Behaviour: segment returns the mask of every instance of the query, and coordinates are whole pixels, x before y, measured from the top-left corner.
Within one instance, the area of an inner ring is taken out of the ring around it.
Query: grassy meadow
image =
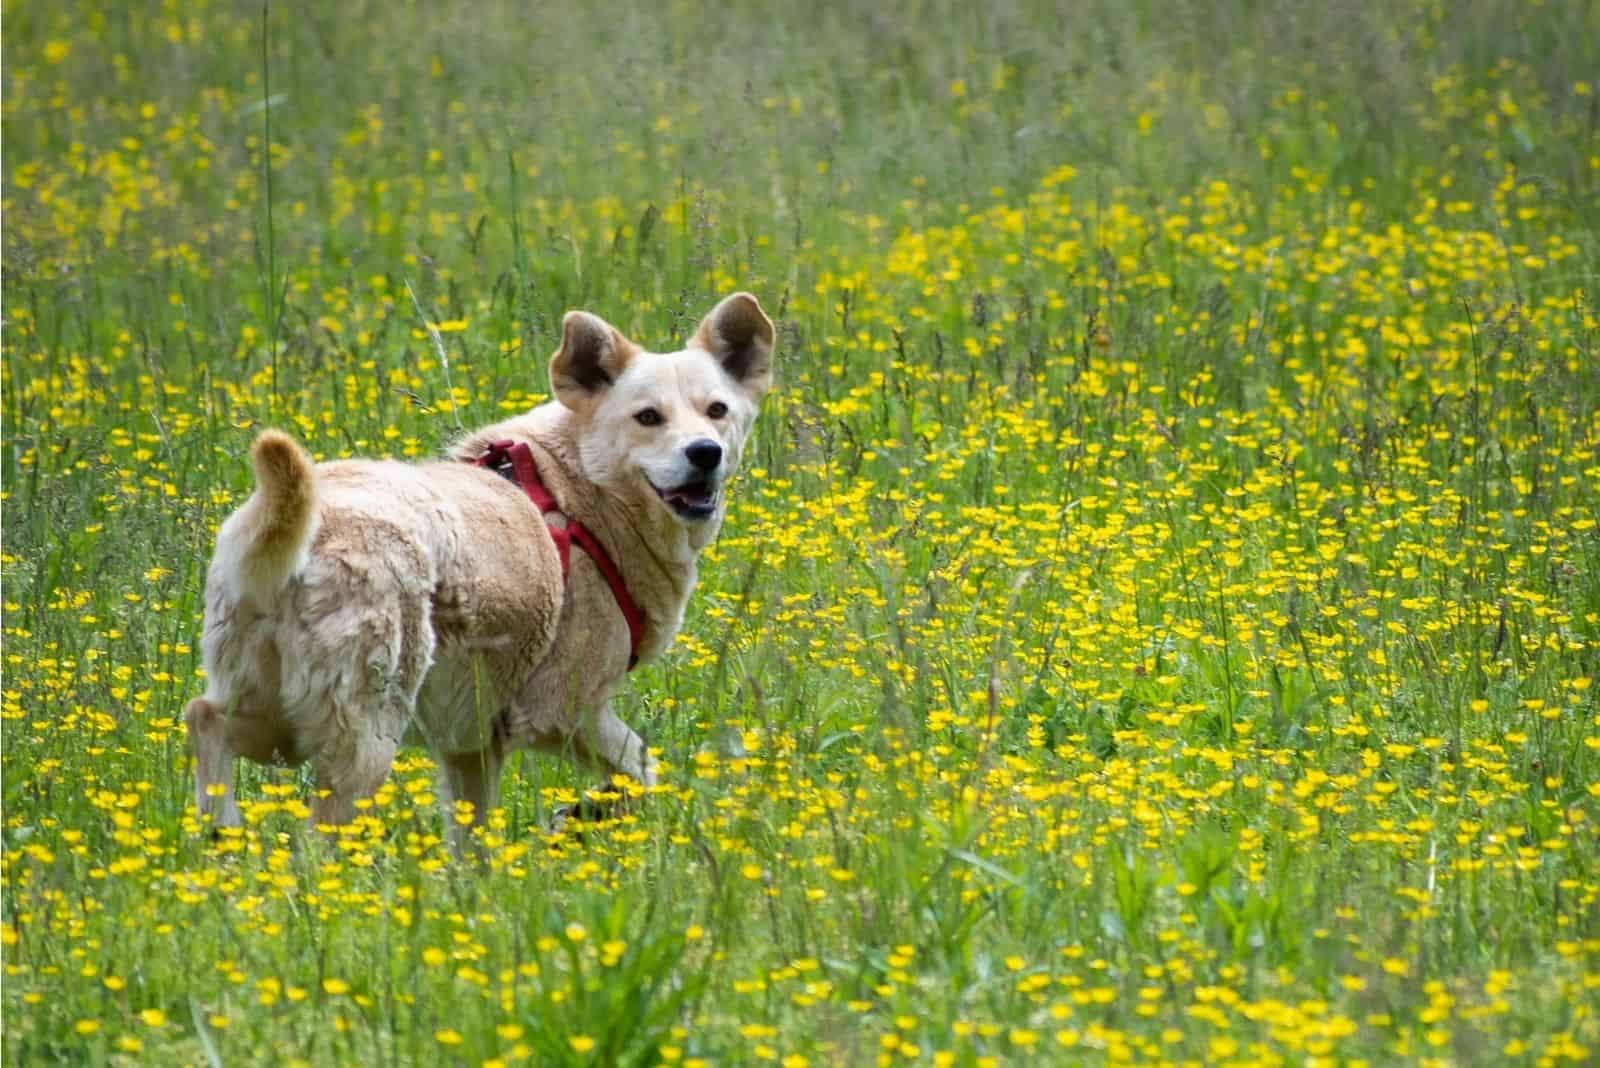
[[[218,0],[112,5],[6,0],[3,11],[3,860],[0,864],[2,1055],[8,1064],[222,1065],[1577,1064],[1600,1060],[1600,11],[1584,0],[1292,4],[1286,0],[744,4],[248,4]],[[562,311],[587,307],[651,348],[671,347],[730,290],[754,290],[780,325],[779,376],[678,643],[628,682],[618,710],[659,752],[663,783],[621,817],[551,836],[550,813],[598,785],[551,758],[516,758],[476,866],[449,857],[429,759],[409,750],[356,825],[332,840],[307,830],[303,774],[241,766],[247,827],[214,840],[196,824],[182,708],[203,687],[198,648],[204,574],[217,524],[251,491],[246,449],[260,427],[285,426],[319,455],[435,456],[460,430],[542,402]]]

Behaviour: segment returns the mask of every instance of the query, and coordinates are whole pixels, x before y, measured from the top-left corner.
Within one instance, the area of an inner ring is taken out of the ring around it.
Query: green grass
[[[1600,18],[1592,4],[1139,3],[1128,5],[744,5],[736,12],[675,5],[270,8],[194,3],[151,12],[6,4],[4,123],[3,981],[4,1053],[15,1063],[1079,1063],[1580,1063],[1600,1056],[1600,705],[1600,318],[1594,308],[1600,180]],[[248,442],[266,424],[289,427],[319,455],[433,456],[458,430],[540,402],[562,311],[585,306],[657,349],[679,341],[718,296],[754,290],[780,324],[779,380],[675,650],[631,679],[619,711],[658,747],[665,783],[633,813],[577,836],[544,833],[551,810],[593,785],[544,757],[515,760],[481,867],[450,860],[426,755],[409,751],[367,817],[337,842],[304,831],[302,774],[241,767],[248,828],[213,843],[195,823],[181,708],[197,692],[203,575],[216,526],[249,493]]]

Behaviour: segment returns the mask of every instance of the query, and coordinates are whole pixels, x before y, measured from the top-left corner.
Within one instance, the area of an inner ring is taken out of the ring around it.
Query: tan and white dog
[[[648,353],[594,314],[569,312],[549,371],[555,400],[472,434],[452,448],[453,460],[416,464],[361,459],[314,464],[292,438],[267,430],[252,448],[257,490],[222,526],[208,575],[202,652],[209,686],[187,706],[199,814],[222,827],[241,822],[232,786],[234,759],[312,767],[318,789],[312,822],[342,824],[384,782],[401,741],[425,744],[443,767],[447,815],[454,801],[469,801],[478,822],[497,802],[501,766],[508,752],[523,747],[566,753],[590,768],[653,785],[656,763],[641,738],[614,714],[607,700],[633,660],[658,656],[674,639],[695,581],[697,555],[717,534],[724,516],[724,482],[738,465],[748,432],[772,378],[774,328],[754,297],[740,292],[719,303],[680,352]],[[475,463],[498,441],[525,444],[554,507],[544,515],[516,482]],[[572,544],[564,577],[557,529],[579,523],[590,531],[626,590],[616,589],[593,554]],[[631,596],[644,625],[634,634],[621,606]]]

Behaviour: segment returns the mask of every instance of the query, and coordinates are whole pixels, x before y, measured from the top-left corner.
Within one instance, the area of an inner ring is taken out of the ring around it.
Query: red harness
[[[630,641],[629,671],[637,664],[645,623],[644,613],[629,593],[619,570],[597,537],[575,518],[569,517],[565,527],[547,524],[547,528],[557,550],[565,582],[570,569],[570,546],[574,542],[589,555],[607,582],[628,626]],[[490,444],[486,453],[475,464],[503,475],[518,485],[541,513],[560,512],[561,508],[540,478],[530,447],[525,443],[503,440]]]

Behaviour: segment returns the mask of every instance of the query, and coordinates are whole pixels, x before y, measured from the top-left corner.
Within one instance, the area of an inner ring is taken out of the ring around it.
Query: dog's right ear
[[[638,351],[638,347],[603,319],[584,311],[568,311],[563,320],[563,335],[561,345],[551,358],[550,377],[553,393],[563,405],[576,411],[588,409],[609,388]]]

